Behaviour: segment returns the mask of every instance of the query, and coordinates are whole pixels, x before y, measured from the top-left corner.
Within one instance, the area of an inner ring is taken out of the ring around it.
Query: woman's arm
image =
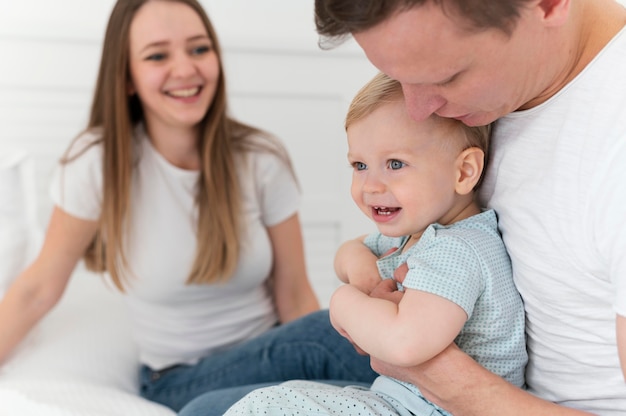
[[[273,274],[273,287],[275,303],[281,323],[285,323],[319,309],[319,304],[308,278],[305,261],[302,233],[298,215],[295,214],[286,220],[268,229],[274,255]]]
[[[37,323],[58,301],[63,293],[71,274],[77,263],[94,237],[97,227],[97,222],[78,219],[69,215],[55,207],[52,214],[43,246],[36,260],[24,271],[19,275],[6,293],[0,304],[0,362],[4,362],[11,352]]]
[[[619,356],[623,375],[626,381],[626,318],[620,315],[616,315],[616,329],[618,352]]]

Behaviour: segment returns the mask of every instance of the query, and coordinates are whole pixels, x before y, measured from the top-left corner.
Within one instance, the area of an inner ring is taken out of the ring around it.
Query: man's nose
[[[427,118],[440,109],[447,103],[447,100],[437,92],[435,86],[403,84],[402,85],[406,108],[411,118],[417,121],[421,121]]]

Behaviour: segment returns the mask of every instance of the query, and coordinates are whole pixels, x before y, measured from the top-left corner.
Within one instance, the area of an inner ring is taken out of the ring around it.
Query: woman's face
[[[191,7],[183,3],[171,1],[149,1],[138,10],[130,26],[129,60],[130,78],[129,93],[137,94],[142,106],[146,123],[150,129],[194,128],[205,116],[213,100],[220,74],[219,60],[207,31],[201,19]]]

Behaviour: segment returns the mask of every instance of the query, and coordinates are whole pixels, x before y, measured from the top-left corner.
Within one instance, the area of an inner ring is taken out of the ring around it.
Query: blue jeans
[[[342,382],[371,384],[377,375],[369,366],[369,357],[359,355],[348,341],[337,333],[330,323],[327,309],[316,312],[284,325],[277,326],[256,338],[205,358],[195,365],[180,365],[159,371],[153,371],[145,366],[141,369],[140,382],[140,394],[149,400],[163,404],[177,411],[193,399],[206,393],[221,389],[264,383],[272,384],[293,379],[318,380],[334,380]],[[237,389],[230,390],[232,403],[252,389],[248,388],[237,393]],[[207,416],[212,404],[207,403]]]

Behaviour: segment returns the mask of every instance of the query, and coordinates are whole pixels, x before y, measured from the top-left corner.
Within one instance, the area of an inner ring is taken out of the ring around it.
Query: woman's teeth
[[[199,92],[200,88],[201,87],[197,87],[193,88],[185,89],[169,91],[168,94],[169,95],[180,98],[185,98],[190,97],[195,95]]]

